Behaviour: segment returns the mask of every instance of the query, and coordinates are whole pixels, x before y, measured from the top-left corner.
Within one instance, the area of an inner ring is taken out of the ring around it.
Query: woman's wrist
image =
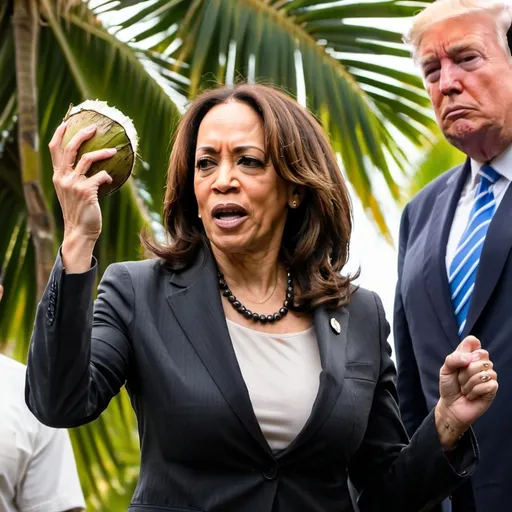
[[[74,232],[65,233],[62,245],[61,252],[63,264],[67,274],[83,273],[91,269],[91,262],[96,241],[87,238]]]
[[[470,427],[459,424],[448,411],[446,406],[441,399],[436,406],[435,411],[435,423],[437,432],[442,446],[445,451],[453,449],[456,443],[469,428]]]

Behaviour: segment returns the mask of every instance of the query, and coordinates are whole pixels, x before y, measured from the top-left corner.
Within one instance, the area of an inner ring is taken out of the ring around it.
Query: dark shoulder
[[[348,307],[360,309],[363,308],[371,308],[375,309],[376,305],[375,296],[377,295],[372,291],[367,289],[356,285],[352,285],[352,296]]]
[[[384,311],[380,297],[374,292],[365,288],[353,286],[353,293],[350,301],[347,306],[350,316],[358,320],[374,322],[379,322],[379,317],[384,317]]]
[[[211,261],[212,257],[209,249],[202,249],[196,254],[194,259],[180,269],[172,268],[168,262],[163,259],[158,257],[136,261],[128,261],[111,264],[105,273],[109,272],[129,276],[133,284],[157,282],[162,282],[170,279],[182,284],[192,282],[197,274],[201,272],[206,264]]]
[[[350,303],[346,306],[348,313],[348,343],[347,348],[349,360],[362,361],[366,361],[377,366],[380,365],[382,347],[389,333],[382,303],[378,295],[370,290],[359,287],[353,294]]]
[[[164,261],[159,258],[150,258],[152,259],[147,259],[135,261],[125,261],[118,264],[125,267],[127,271],[131,274],[150,274],[164,272],[169,272],[169,271]]]
[[[172,273],[163,260],[159,258],[153,258],[136,261],[129,261],[119,262],[111,264],[105,272],[105,274],[110,273],[116,275],[120,275],[129,276],[132,282],[139,281],[150,281]]]
[[[108,291],[112,287],[119,293],[131,298],[128,300],[135,300],[140,304],[148,305],[153,303],[155,298],[166,292],[166,287],[172,274],[163,260],[158,258],[135,261],[131,261],[117,262],[110,265],[105,271],[98,288]]]

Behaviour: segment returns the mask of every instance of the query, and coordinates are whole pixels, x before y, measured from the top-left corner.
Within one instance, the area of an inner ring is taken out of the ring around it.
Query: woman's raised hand
[[[93,125],[81,130],[63,148],[63,139],[66,128],[66,123],[62,123],[57,129],[49,145],[54,170],[53,181],[62,210],[65,230],[65,237],[71,233],[75,233],[95,242],[101,233],[101,213],[98,201],[98,191],[100,184],[109,183],[113,180],[104,170],[89,178],[85,176],[92,163],[109,158],[116,153],[116,149],[104,149],[84,154],[75,165],[77,154],[81,144],[92,137],[97,127]]]
[[[442,443],[445,448],[450,448],[461,434],[479,417],[489,408],[493,401],[498,389],[497,375],[489,358],[489,353],[481,348],[481,342],[474,336],[469,336],[462,341],[454,352],[448,355],[443,366],[440,371],[440,399],[436,407],[436,425]]]
[[[100,235],[102,226],[102,219],[98,199],[98,188],[105,183],[109,183],[113,180],[106,171],[102,171],[88,178],[85,175],[93,163],[109,158],[116,153],[116,149],[104,149],[84,154],[75,165],[78,152],[81,144],[92,137],[97,127],[93,125],[81,130],[63,148],[63,139],[66,129],[65,121],[57,128],[49,145],[53,166],[53,182],[62,211],[64,222],[64,239],[62,247],[62,255],[67,273],[86,271],[90,266],[92,251],[96,242]]]

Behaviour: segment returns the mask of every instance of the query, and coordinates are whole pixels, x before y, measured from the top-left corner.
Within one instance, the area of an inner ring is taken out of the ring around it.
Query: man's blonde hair
[[[507,40],[506,34],[512,23],[512,0],[437,0],[428,6],[413,18],[413,24],[403,40],[412,47],[413,56],[416,57],[422,38],[427,30],[433,25],[439,22],[452,18],[456,18],[470,14],[480,13],[490,16],[495,22],[496,34],[498,41],[508,55],[510,55],[510,51]]]

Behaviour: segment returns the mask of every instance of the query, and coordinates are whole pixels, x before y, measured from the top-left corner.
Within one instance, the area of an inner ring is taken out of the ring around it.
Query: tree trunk
[[[19,146],[24,194],[28,213],[28,225],[35,250],[38,301],[41,296],[48,280],[55,257],[54,224],[42,187],[40,171],[39,136],[37,80],[37,70],[38,48],[40,29],[40,20],[37,0],[14,0],[13,21],[16,64],[18,114]]]

